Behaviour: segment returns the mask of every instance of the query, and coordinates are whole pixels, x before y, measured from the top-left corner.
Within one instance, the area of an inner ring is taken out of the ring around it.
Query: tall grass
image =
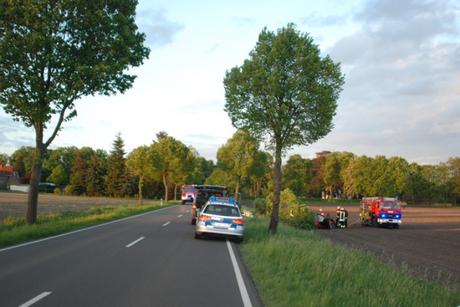
[[[95,208],[85,212],[65,212],[52,215],[43,216],[39,216],[36,224],[30,225],[26,225],[24,218],[15,218],[9,217],[4,220],[4,224],[0,226],[0,247],[4,247],[46,237],[63,233],[101,223],[117,219],[158,209],[162,206],[159,204],[140,207],[129,206],[121,207],[115,207]]]
[[[277,235],[269,236],[267,232],[268,220],[255,218],[246,220],[245,243],[241,246],[243,258],[257,286],[263,301],[268,306],[421,306],[460,306],[460,295],[458,291],[449,290],[437,284],[420,280],[383,263],[370,255],[363,252],[349,250],[318,237],[311,231],[299,230],[280,223]]]

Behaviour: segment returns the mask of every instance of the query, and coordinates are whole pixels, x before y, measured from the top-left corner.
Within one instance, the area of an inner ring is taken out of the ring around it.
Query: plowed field
[[[127,205],[136,205],[137,200],[132,198],[118,198],[96,197],[70,196],[65,196],[50,194],[40,194],[39,197],[38,213],[46,215],[66,211],[83,211],[98,207],[113,207]],[[0,192],[0,225],[6,216],[23,217],[25,216],[27,208],[27,194],[21,193],[12,193]],[[144,200],[144,204],[148,204],[152,202],[151,200]]]
[[[344,206],[349,212],[349,229],[320,230],[316,231],[322,236],[349,247],[369,251],[385,261],[394,265],[405,268],[411,273],[424,278],[437,281],[452,288],[460,289],[460,207],[440,208],[410,207],[403,210],[403,223],[399,229],[393,229],[377,227],[362,227],[359,221],[359,207],[355,206]],[[322,208],[334,215],[335,207],[323,206]],[[311,205],[310,209],[317,210],[320,206]]]

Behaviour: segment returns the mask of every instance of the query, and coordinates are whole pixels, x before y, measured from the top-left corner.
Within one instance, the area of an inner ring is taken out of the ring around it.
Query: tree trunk
[[[165,196],[164,198],[166,204],[168,201],[168,196],[169,192],[167,178],[167,173],[165,172],[163,172],[163,183],[165,191]]]
[[[178,185],[176,182],[174,185],[174,201],[177,201],[177,191]]]
[[[273,194],[274,192],[272,211],[271,218],[268,231],[272,234],[276,233],[279,220],[279,206],[280,202],[281,184],[281,147],[280,140],[277,138],[275,146],[275,156],[274,171]]]
[[[33,224],[36,222],[37,214],[38,203],[39,185],[41,175],[42,167],[42,161],[36,161],[33,166],[31,176],[28,194],[28,202],[27,215],[26,219],[28,224]]]
[[[42,143],[42,134],[40,131],[36,133],[36,146],[33,159],[33,163],[31,177],[29,186],[28,197],[28,204],[26,216],[26,220],[28,224],[34,224],[37,218],[38,204],[39,184],[41,177],[43,158],[45,149]]]
[[[238,178],[236,183],[235,192],[234,196],[235,202],[238,202],[239,198],[238,200],[239,195],[240,185],[240,178]]]
[[[144,177],[142,176],[139,177],[138,188],[138,204],[139,206],[143,206],[143,185]]]

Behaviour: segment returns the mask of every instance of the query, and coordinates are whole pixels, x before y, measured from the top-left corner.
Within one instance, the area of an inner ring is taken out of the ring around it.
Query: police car
[[[211,196],[200,213],[197,220],[195,231],[195,238],[199,239],[206,234],[218,236],[229,237],[240,243],[243,240],[244,226],[243,218],[239,208],[232,197],[227,198]]]

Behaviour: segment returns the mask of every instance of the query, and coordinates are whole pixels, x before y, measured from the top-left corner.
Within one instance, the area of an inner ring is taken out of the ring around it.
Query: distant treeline
[[[180,186],[184,184],[214,184],[225,185],[238,194],[258,197],[267,195],[271,190],[273,160],[269,153],[259,150],[259,144],[245,133],[238,131],[217,152],[217,164],[200,156],[195,150],[163,132],[157,134],[157,139],[147,146],[140,146],[127,155],[120,134],[116,137],[111,152],[87,147],[63,147],[47,151],[42,174],[42,181],[51,182],[57,185],[56,193],[63,193],[71,195],[106,196],[124,197],[138,195],[140,189],[147,198],[176,198],[180,192]],[[460,197],[460,157],[450,158],[447,162],[434,165],[420,165],[416,163],[408,163],[404,158],[379,156],[374,157],[358,156],[348,152],[323,152],[313,159],[304,158],[299,155],[291,155],[283,167],[283,189],[288,188],[300,197],[345,198],[359,198],[363,196],[396,196],[406,201],[431,203],[436,202],[457,203]],[[0,153],[0,164],[10,163],[18,173],[23,183],[28,182],[33,156],[33,148],[22,147],[9,156]]]

